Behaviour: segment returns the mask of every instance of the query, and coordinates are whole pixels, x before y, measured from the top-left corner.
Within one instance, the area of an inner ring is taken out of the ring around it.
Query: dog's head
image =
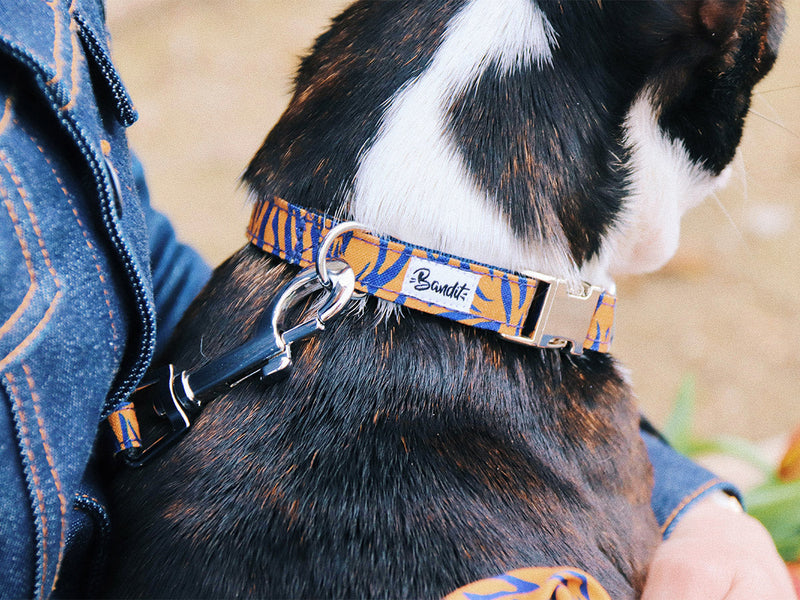
[[[607,262],[613,272],[642,272],[658,268],[673,255],[677,247],[681,215],[727,181],[731,161],[741,138],[745,118],[749,110],[752,88],[773,67],[785,17],[780,2],[744,0],[705,0],[651,3],[643,17],[637,17],[633,34],[652,46],[648,74],[625,119],[626,164],[630,185],[624,197],[623,215],[606,239]]]
[[[676,249],[681,213],[720,185],[740,139],[753,85],[772,67],[783,23],[780,0],[456,0],[380,2],[361,0],[338,18],[300,67],[294,99],[247,170],[246,178],[257,197],[281,196],[291,202],[355,218],[377,231],[414,243],[511,269],[528,269],[608,285],[609,273],[647,271],[662,265]]]

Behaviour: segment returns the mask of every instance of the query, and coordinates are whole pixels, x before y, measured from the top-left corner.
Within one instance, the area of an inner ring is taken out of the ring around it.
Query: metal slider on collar
[[[584,282],[582,293],[576,294],[570,290],[569,283],[565,280],[533,272],[523,272],[525,276],[532,277],[540,282],[541,288],[537,287],[536,295],[521,335],[500,334],[504,339],[531,346],[550,349],[569,348],[572,355],[582,355],[584,347],[603,289]]]

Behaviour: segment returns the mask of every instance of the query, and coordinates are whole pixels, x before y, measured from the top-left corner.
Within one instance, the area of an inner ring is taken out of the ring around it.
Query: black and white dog
[[[616,363],[607,354],[525,347],[480,330],[369,298],[327,331],[296,346],[294,371],[279,384],[249,380],[209,404],[188,436],[151,465],[118,476],[113,513],[118,534],[109,596],[208,597],[435,597],[504,570],[535,565],[573,565],[594,574],[615,600],[640,595],[651,554],[660,538],[650,507],[651,470],[639,432],[635,399]],[[612,289],[612,274],[656,269],[675,252],[681,213],[720,185],[740,139],[753,85],[771,68],[783,21],[778,0],[359,0],[338,17],[301,64],[292,101],[247,169],[245,179],[258,201],[277,196],[299,206],[361,222],[372,232],[502,269],[546,273],[579,287],[582,280]],[[243,342],[277,291],[298,269],[249,246],[224,263],[186,316],[170,358],[186,369]]]

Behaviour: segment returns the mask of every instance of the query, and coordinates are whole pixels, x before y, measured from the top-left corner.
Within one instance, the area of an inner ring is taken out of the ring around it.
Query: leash
[[[140,467],[153,459],[188,430],[206,403],[258,373],[265,380],[277,378],[292,365],[291,344],[325,329],[327,323],[342,311],[353,295],[355,279],[352,269],[340,260],[329,261],[322,255],[318,264],[304,269],[282,289],[257,324],[253,337],[242,345],[193,370],[178,371],[171,363],[148,374],[130,397],[129,402],[108,416],[107,422],[113,435],[115,453],[128,467]],[[309,295],[320,291],[325,294],[323,302],[307,320],[285,331],[281,330],[283,317],[287,311]],[[147,440],[142,439],[141,431],[148,431]]]
[[[608,352],[612,341],[615,297],[599,287],[584,283],[578,294],[570,290],[567,280],[532,272],[517,273],[372,234],[359,223],[344,222],[275,198],[255,205],[247,232],[251,244],[303,269],[279,293],[257,325],[254,335],[247,342],[198,368],[179,372],[172,363],[147,375],[128,402],[107,417],[116,455],[128,466],[137,467],[146,464],[187,431],[206,403],[258,373],[265,380],[274,380],[291,365],[291,344],[321,331],[338,315],[356,293],[363,293],[473,327],[496,332],[505,339],[537,348],[568,349],[576,356],[586,350]],[[280,329],[286,311],[313,293],[323,293],[322,304],[309,319],[287,330]]]

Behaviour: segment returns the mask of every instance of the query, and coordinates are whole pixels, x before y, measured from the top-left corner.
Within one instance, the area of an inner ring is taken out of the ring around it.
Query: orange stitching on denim
[[[61,110],[68,110],[74,107],[76,103],[79,90],[79,78],[78,65],[82,57],[78,44],[77,31],[76,33],[77,23],[71,20],[69,29],[72,53],[71,60],[71,68],[70,72],[71,82],[70,99],[65,105],[61,107]]]
[[[25,240],[18,216],[11,202],[7,191],[2,185],[2,178],[0,178],[0,195],[12,221],[26,264],[31,283],[21,303],[7,321],[0,326],[0,338],[2,338],[21,317],[27,309],[31,302],[34,294],[38,287],[35,271],[32,260],[32,256]]]
[[[55,62],[56,74],[46,83],[50,85],[60,81],[63,73],[64,61],[61,55],[61,37],[62,23],[56,8],[60,0],[52,0],[52,2],[44,2],[53,10],[54,24],[54,34],[53,57]]]
[[[61,284],[54,268],[45,244],[43,236],[34,210],[32,205],[28,199],[28,195],[13,167],[4,152],[0,151],[0,160],[10,175],[25,206],[27,211],[43,257],[56,286],[60,290]]]
[[[61,290],[58,290],[44,314],[41,320],[37,324],[28,336],[25,337],[20,344],[0,361],[0,369],[4,368],[13,360],[18,356],[35,340],[52,317],[55,309],[63,294]]]
[[[692,502],[705,492],[716,485],[720,484],[722,480],[716,478],[711,480],[697,490],[692,495],[688,496],[670,513],[660,531],[661,531],[662,536],[678,515],[683,510]]]
[[[66,519],[67,509],[67,502],[53,457],[41,414],[40,403],[40,397],[35,389],[35,385],[31,370],[28,364],[23,363],[22,368],[25,374],[36,416],[39,431],[46,457],[54,484],[56,488],[60,504],[61,520],[59,552],[56,570],[56,576],[53,583],[53,587],[58,579],[58,572],[62,563],[65,546]]]
[[[43,587],[47,571],[48,556],[47,551],[47,537],[48,533],[47,518],[45,513],[44,496],[41,488],[41,484],[36,467],[34,454],[33,454],[30,436],[25,415],[19,394],[19,390],[15,383],[15,379],[12,373],[6,371],[5,376],[9,384],[19,418],[20,433],[23,438],[23,442],[26,447],[26,452],[30,465],[32,476],[40,511],[40,519],[42,527],[42,555],[43,559],[42,566],[42,585]]]
[[[103,503],[95,497],[88,495],[84,493],[79,493],[81,494],[76,494],[77,497],[85,499],[96,503],[102,506]],[[76,508],[77,510],[77,507],[73,507]]]
[[[85,240],[95,265],[101,285],[104,296],[104,300],[107,306],[109,315],[113,341],[113,348],[116,353],[119,349],[118,341],[119,336],[114,313],[111,303],[111,295],[109,291],[93,244],[90,239],[88,231],[81,218],[63,182],[59,176],[42,146],[37,143],[33,136],[29,135],[29,139],[34,143],[48,165],[68,203]]]
[[[4,132],[11,118],[11,109],[13,100],[11,96],[5,99],[4,108],[2,118],[0,118],[0,135]]]

